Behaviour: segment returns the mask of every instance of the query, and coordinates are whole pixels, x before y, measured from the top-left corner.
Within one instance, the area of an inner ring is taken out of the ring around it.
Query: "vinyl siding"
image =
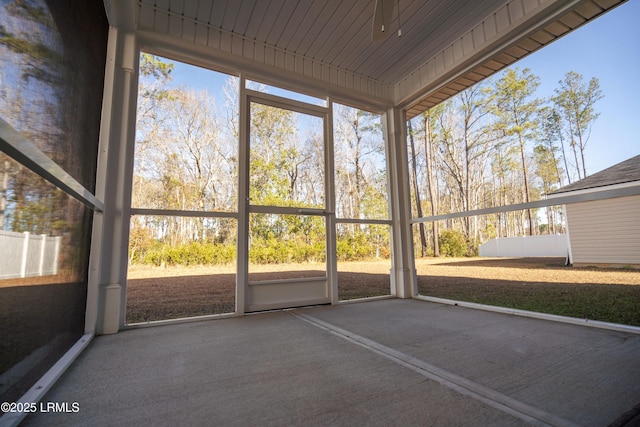
[[[640,264],[640,196],[631,196],[612,199],[571,204],[567,206],[568,225],[570,238],[570,242],[574,263],[613,264]]]

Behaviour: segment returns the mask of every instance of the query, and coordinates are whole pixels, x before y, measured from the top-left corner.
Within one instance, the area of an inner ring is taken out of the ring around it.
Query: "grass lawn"
[[[561,258],[426,258],[416,260],[419,293],[423,295],[609,322],[640,326],[640,269],[614,269],[565,267]],[[144,266],[132,266],[129,271],[127,290],[127,322],[132,323],[202,315],[234,312],[235,303],[235,268],[231,266],[211,266],[155,268]],[[338,281],[339,299],[342,300],[389,294],[389,260],[377,261],[339,263]],[[311,264],[252,266],[252,280],[268,280],[274,278],[304,277],[321,274],[325,265]]]
[[[417,260],[419,294],[443,298],[586,319],[640,326],[640,269],[606,269],[590,267],[583,268],[565,267],[562,259],[555,258],[503,259],[474,258],[470,259]]]

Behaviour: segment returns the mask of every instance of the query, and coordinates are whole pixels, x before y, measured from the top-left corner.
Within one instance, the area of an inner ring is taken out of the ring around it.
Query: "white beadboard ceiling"
[[[142,3],[152,5],[161,10],[166,10],[272,47],[337,67],[389,84],[394,84],[456,38],[477,21],[498,8],[505,0],[400,0],[394,10],[390,33],[386,39],[375,42],[370,41],[375,0],[172,0],[142,0]],[[396,35],[400,23],[402,27],[402,38]]]
[[[538,10],[559,9],[563,3],[575,4],[541,28],[531,27],[530,33],[519,36],[490,58],[450,80],[431,88],[407,106],[410,117],[454,94],[623,2],[619,0],[554,1],[550,0],[398,0],[394,8],[389,37],[373,42],[371,38],[375,0],[138,0],[136,29],[157,32],[211,46],[212,33],[221,40],[228,39],[228,52],[256,62],[267,62],[258,51],[269,49],[284,58],[282,68],[287,68],[287,61],[291,61],[290,69],[296,72],[304,66],[298,66],[296,61],[318,64],[327,69],[312,70],[309,74],[329,82],[340,82],[340,72],[349,73],[345,80],[362,79],[360,86],[375,87],[372,91],[382,98],[393,99],[392,92],[420,72],[427,62],[451,48],[455,56],[454,45],[475,28],[473,47],[481,46],[484,41],[499,38],[488,32],[500,33],[500,11],[504,12],[505,25],[517,24],[516,13],[535,15]],[[478,27],[492,18],[491,29]],[[483,31],[481,43],[476,41],[478,28]],[[212,48],[225,49],[219,40]],[[421,77],[420,84],[426,87],[430,84]],[[402,37],[397,36],[398,28],[402,28]]]

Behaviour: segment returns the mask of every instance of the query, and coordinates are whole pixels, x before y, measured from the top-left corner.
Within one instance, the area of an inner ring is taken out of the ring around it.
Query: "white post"
[[[248,255],[249,249],[248,244],[249,222],[249,136],[250,108],[246,92],[244,75],[241,74],[239,81],[239,138],[238,161],[238,208],[237,241],[236,301],[235,314],[244,314],[248,306],[249,301],[247,300],[248,288]]]
[[[565,228],[566,237],[567,253],[567,257],[564,265],[573,265],[573,258],[571,242],[569,226],[568,214],[568,210],[566,204],[562,206],[562,210],[564,214]]]
[[[58,272],[58,262],[62,236],[56,236],[55,238],[55,242],[53,260],[53,269],[52,274],[57,276]]]
[[[96,185],[96,197],[104,202],[105,207],[104,212],[94,215],[93,239],[91,251],[86,323],[85,331],[90,332],[95,331],[97,335],[117,333],[124,321],[125,293],[127,266],[127,254],[130,214],[131,183],[133,167],[133,156],[135,133],[135,120],[137,93],[137,67],[138,53],[135,35],[113,27],[109,30],[108,61],[105,73],[105,87],[99,158]]]
[[[325,202],[328,215],[325,216],[326,220],[327,246],[327,264],[329,295],[332,304],[337,304],[339,300],[338,290],[337,269],[336,215],[335,190],[334,182],[335,180],[335,157],[334,146],[333,123],[333,103],[331,99],[327,99],[327,104],[330,111],[325,119]]]
[[[404,112],[395,108],[387,111],[384,117],[383,126],[385,138],[387,142],[388,158],[390,204],[392,223],[391,233],[392,257],[392,268],[391,273],[392,293],[399,298],[411,298],[417,295],[417,281],[414,258],[412,232],[410,221],[411,214],[410,209],[410,203],[407,153],[404,126]]]
[[[46,252],[47,236],[46,234],[41,234],[40,236],[42,239],[40,251],[39,268],[39,276],[43,276],[44,274],[44,264]]]
[[[29,232],[24,232],[24,239],[22,257],[21,264],[20,277],[22,278],[26,277],[26,271],[28,256],[28,250],[29,246],[30,234]]]

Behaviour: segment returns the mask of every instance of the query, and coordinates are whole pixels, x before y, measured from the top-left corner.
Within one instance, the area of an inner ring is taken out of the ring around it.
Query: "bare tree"
[[[519,150],[522,170],[524,201],[528,203],[531,199],[531,192],[528,175],[526,147],[527,141],[532,140],[537,125],[535,114],[541,101],[533,97],[535,91],[539,85],[539,78],[531,73],[529,69],[520,70],[516,68],[506,70],[503,76],[494,85],[492,96],[492,107],[493,113],[497,119],[496,126],[508,139],[514,139]],[[534,224],[532,212],[528,208],[527,213],[529,229],[529,235],[534,235]]]
[[[435,141],[435,132],[434,127],[436,120],[436,116],[443,109],[439,105],[423,113],[424,133],[424,139],[426,167],[426,176],[430,202],[431,214],[433,216],[437,215],[439,203],[439,191],[436,162],[437,154],[437,145]],[[439,232],[438,221],[432,221],[432,233],[434,256],[440,257]]]
[[[596,102],[604,97],[599,86],[599,80],[596,78],[591,78],[588,84],[584,83],[582,75],[575,72],[571,71],[566,74],[564,79],[559,82],[560,87],[555,90],[556,96],[552,98],[557,107],[561,110],[570,130],[569,134],[576,161],[576,167],[579,179],[587,176],[587,170],[585,158],[585,152],[592,124],[598,118],[599,114],[595,112],[594,106]]]
[[[381,210],[367,205],[370,198],[366,197],[370,189],[380,185],[379,175],[386,175],[386,169],[384,159],[384,141],[380,133],[378,116],[358,109],[337,105],[335,109],[336,113],[335,122],[336,190],[337,198],[341,205],[341,212],[344,217],[361,219],[372,214],[371,210]],[[374,214],[386,218],[388,208],[384,206],[381,211]],[[379,187],[377,193],[386,192],[386,183],[383,189]]]
[[[407,127],[409,139],[410,153],[411,158],[408,160],[411,166],[411,174],[412,186],[414,190],[417,211],[416,211],[418,219],[419,218],[423,217],[422,204],[420,194],[420,190],[418,182],[418,176],[417,157],[416,153],[414,133],[411,119],[407,123]],[[424,223],[418,223],[421,247],[421,256],[424,257],[427,255],[427,243]]]

